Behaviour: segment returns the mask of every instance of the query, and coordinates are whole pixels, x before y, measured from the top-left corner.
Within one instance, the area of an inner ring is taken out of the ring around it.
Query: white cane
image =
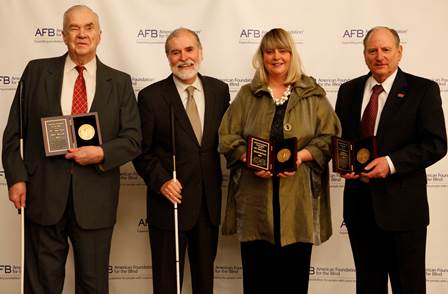
[[[180,294],[180,275],[179,254],[179,243],[178,222],[178,212],[177,203],[175,203],[174,206],[174,216],[175,236],[175,245],[176,265],[176,278],[177,294]],[[174,169],[173,174],[173,180],[176,181],[176,172]],[[173,159],[175,158],[173,155]]]
[[[180,276],[179,253],[179,243],[178,220],[178,207],[176,202],[174,205],[174,223],[175,231],[174,229],[175,239],[175,248],[176,270],[176,284],[177,294],[181,294],[180,283]],[[170,103],[170,112],[171,132],[172,146],[173,168],[173,174],[172,172],[173,181],[177,181],[176,168],[176,162],[175,139],[174,118],[174,114],[172,105]]]
[[[19,210],[19,212],[21,216],[21,294],[24,294],[24,274],[25,254],[25,206],[24,208],[23,204]],[[20,141],[20,149],[21,157],[23,160],[23,138],[21,138]]]
[[[21,215],[21,294],[25,293],[24,292],[24,275],[25,253],[25,208],[23,204],[19,210],[19,214]],[[23,162],[24,159],[24,151],[23,128],[23,82],[24,81],[20,80],[19,85],[19,116],[20,138],[19,142],[20,146],[20,155]]]

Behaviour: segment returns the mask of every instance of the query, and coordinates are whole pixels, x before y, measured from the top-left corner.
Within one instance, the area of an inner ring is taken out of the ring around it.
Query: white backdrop
[[[332,1],[316,0],[312,1],[296,0],[283,1],[253,0],[238,1],[234,0],[164,0],[96,1],[0,0],[0,26],[3,30],[0,48],[0,133],[2,135],[12,98],[25,65],[30,59],[62,55],[66,50],[61,38],[62,14],[69,6],[80,3],[87,4],[99,14],[103,33],[98,55],[103,62],[131,74],[136,93],[145,86],[167,76],[169,69],[163,48],[166,37],[170,31],[180,26],[186,26],[198,32],[204,46],[204,60],[201,72],[221,79],[229,84],[232,98],[244,83],[249,82],[253,74],[251,59],[264,33],[274,27],[282,27],[291,32],[296,42],[307,74],[314,76],[326,90],[333,105],[338,88],[342,82],[367,72],[362,55],[362,41],[367,29],[377,25],[386,25],[397,29],[403,41],[404,53],[401,68],[406,71],[433,79],[439,83],[447,114],[448,84],[448,41],[446,37],[448,2],[444,0],[421,1],[413,0],[386,0],[366,1],[346,0]],[[110,293],[152,293],[151,267],[145,208],[145,186],[130,164],[122,167],[121,188],[118,222],[115,228],[110,265]],[[346,230],[342,222],[342,193],[343,181],[334,173],[331,178],[333,225],[334,235],[329,241],[313,250],[310,272],[310,293],[354,294],[355,272]],[[427,170],[431,221],[428,234],[427,259],[428,294],[448,293],[448,256],[446,252],[448,219],[446,214],[448,183],[447,160],[444,159]],[[19,293],[20,265],[19,217],[7,198],[7,189],[2,165],[0,168],[0,284],[0,293]],[[241,267],[238,243],[234,237],[221,237],[215,269],[215,293],[242,293]],[[65,294],[74,294],[72,260],[70,256],[68,267]],[[187,275],[184,282],[184,293],[191,293],[189,279]]]

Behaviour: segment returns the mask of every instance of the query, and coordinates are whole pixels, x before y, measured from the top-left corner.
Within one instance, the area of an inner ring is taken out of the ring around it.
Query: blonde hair
[[[303,74],[301,61],[297,50],[294,42],[291,36],[288,32],[283,29],[279,28],[274,28],[268,32],[264,35],[258,48],[253,58],[252,63],[257,75],[263,84],[268,84],[269,76],[264,65],[263,58],[263,54],[266,50],[279,49],[285,49],[291,53],[291,58],[290,65],[286,79],[284,84],[290,84],[300,80],[302,74]]]

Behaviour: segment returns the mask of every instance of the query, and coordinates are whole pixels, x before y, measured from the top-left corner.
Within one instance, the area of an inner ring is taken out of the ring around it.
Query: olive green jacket
[[[311,77],[302,76],[301,80],[293,84],[284,119],[284,138],[296,137],[298,141],[298,149],[307,149],[315,160],[302,163],[298,168],[294,176],[280,179],[280,233],[282,246],[298,242],[319,244],[327,240],[332,234],[329,192],[329,181],[328,162],[331,156],[331,136],[340,134],[340,123],[326,96],[325,92]],[[223,234],[227,235],[237,233],[240,241],[265,240],[274,244],[272,194],[272,180],[258,177],[239,160],[246,151],[246,138],[250,135],[268,139],[276,107],[268,92],[267,87],[254,78],[251,83],[243,86],[223,117],[219,131],[220,135],[219,151],[225,155],[230,173],[226,211],[223,226]]]

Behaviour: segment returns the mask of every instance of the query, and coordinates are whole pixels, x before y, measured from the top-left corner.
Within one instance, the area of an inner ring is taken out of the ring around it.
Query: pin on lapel
[[[400,92],[397,94],[397,98],[404,98],[405,97],[405,93],[404,92]]]
[[[284,126],[284,130],[287,131],[291,131],[292,129],[292,125],[289,123],[285,123]]]

